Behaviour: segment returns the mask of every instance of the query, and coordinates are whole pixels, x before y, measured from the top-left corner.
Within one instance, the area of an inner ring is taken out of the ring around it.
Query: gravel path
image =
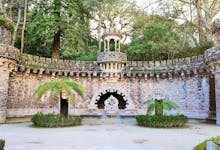
[[[6,124],[0,125],[0,138],[4,138],[6,142],[5,150],[189,150],[193,148],[193,146],[202,141],[213,136],[220,135],[220,126],[212,124],[188,124],[189,128],[173,129],[162,129],[146,128],[140,127],[136,125],[135,120],[124,121],[102,120],[98,120],[87,119],[82,126],[62,128],[35,128],[31,127],[31,123],[26,123]]]

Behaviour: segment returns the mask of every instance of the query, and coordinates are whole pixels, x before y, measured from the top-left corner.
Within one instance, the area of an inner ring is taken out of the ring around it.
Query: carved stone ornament
[[[118,106],[119,102],[118,101],[115,97],[111,95],[106,101],[105,99],[104,105],[105,103],[105,107],[104,108],[106,112],[106,114],[111,115],[116,115],[117,114],[119,109]]]

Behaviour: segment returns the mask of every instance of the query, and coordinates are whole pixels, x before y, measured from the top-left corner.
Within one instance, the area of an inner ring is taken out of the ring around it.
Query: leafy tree
[[[132,28],[133,24],[133,22],[139,13],[139,10],[135,2],[128,0],[91,0],[87,1],[88,5],[93,6],[92,13],[92,18],[91,22],[93,22],[94,26],[92,29],[94,33],[96,33],[98,38],[99,44],[99,50],[101,50],[101,34],[105,29],[114,28],[120,31],[125,36],[124,41],[129,35],[130,37],[130,32]]]
[[[133,58],[133,60],[156,60],[173,59],[176,53],[177,53],[180,46],[180,38],[177,32],[175,32],[172,28],[172,26],[168,26],[160,24],[154,24],[146,27],[143,32],[143,35],[133,40],[128,49],[129,59]]]
[[[146,104],[148,103],[149,104],[147,114],[150,115],[153,111],[154,109],[155,111],[155,115],[163,115],[163,111],[166,110],[170,111],[170,110],[179,108],[180,107],[176,104],[174,102],[162,99],[158,99],[154,100],[148,100],[145,102],[143,103]]]
[[[74,51],[71,53],[76,53],[76,55],[86,48],[88,43],[89,31],[89,11],[85,8],[83,4],[84,0],[78,0],[74,1],[70,0],[53,0],[49,2],[41,1],[40,6],[33,15],[31,19],[29,19],[29,23],[26,43],[28,48],[29,48],[28,52],[41,51],[47,51],[47,55],[50,54],[52,48],[52,58],[59,59],[61,54],[61,50],[64,51]],[[41,43],[40,45],[37,43]],[[35,45],[35,47],[32,46]]]
[[[163,15],[169,18],[172,18],[181,22],[184,26],[183,30],[188,31],[186,30],[190,28],[194,30],[194,32],[186,32],[186,37],[196,39],[195,44],[202,42],[211,41],[212,41],[211,32],[211,23],[213,18],[219,13],[220,7],[220,0],[178,0],[174,1],[172,0],[168,0],[164,1],[160,0],[158,4],[161,11],[162,9],[162,15]]]
[[[37,88],[37,89],[34,94],[35,97],[36,95],[36,100],[37,102],[40,101],[41,97],[46,93],[49,91],[50,91],[50,96],[53,98],[55,98],[59,96],[61,92],[64,92],[67,96],[70,103],[75,103],[76,99],[75,100],[75,96],[72,92],[73,89],[78,95],[80,95],[83,99],[84,87],[82,85],[76,82],[73,82],[66,78],[62,78],[61,80],[57,81],[52,81],[45,83]]]

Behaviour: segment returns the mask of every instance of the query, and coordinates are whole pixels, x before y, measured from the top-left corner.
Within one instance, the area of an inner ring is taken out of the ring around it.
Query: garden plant
[[[73,82],[71,81],[67,78],[63,78],[58,81],[53,81],[47,82],[42,85],[38,87],[34,94],[35,97],[36,95],[36,102],[39,102],[42,96],[48,92],[49,90],[50,92],[50,97],[53,98],[59,98],[61,94],[61,92],[64,92],[68,98],[68,101],[72,104],[73,104],[77,101],[76,100],[74,93],[71,91],[73,90],[79,95],[83,98],[84,88],[82,85],[76,82]],[[48,114],[38,113],[34,115],[31,120],[32,121],[34,125],[42,127],[60,127],[67,126],[80,125],[82,120],[80,117],[59,115],[52,114]]]
[[[183,126],[187,123],[188,119],[186,116],[180,114],[174,115],[164,115],[164,110],[170,111],[170,110],[179,108],[180,107],[176,104],[174,102],[162,99],[157,99],[153,100],[148,100],[143,104],[149,103],[148,110],[146,115],[138,115],[136,116],[136,120],[139,126],[162,128],[183,127],[181,126]],[[155,113],[153,116],[152,113],[154,109]]]

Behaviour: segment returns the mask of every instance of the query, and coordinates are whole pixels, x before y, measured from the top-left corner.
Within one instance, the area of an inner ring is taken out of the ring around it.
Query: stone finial
[[[216,36],[217,40],[217,43],[215,43],[220,45],[220,18],[218,18],[213,21],[211,29],[212,29],[212,33]]]

